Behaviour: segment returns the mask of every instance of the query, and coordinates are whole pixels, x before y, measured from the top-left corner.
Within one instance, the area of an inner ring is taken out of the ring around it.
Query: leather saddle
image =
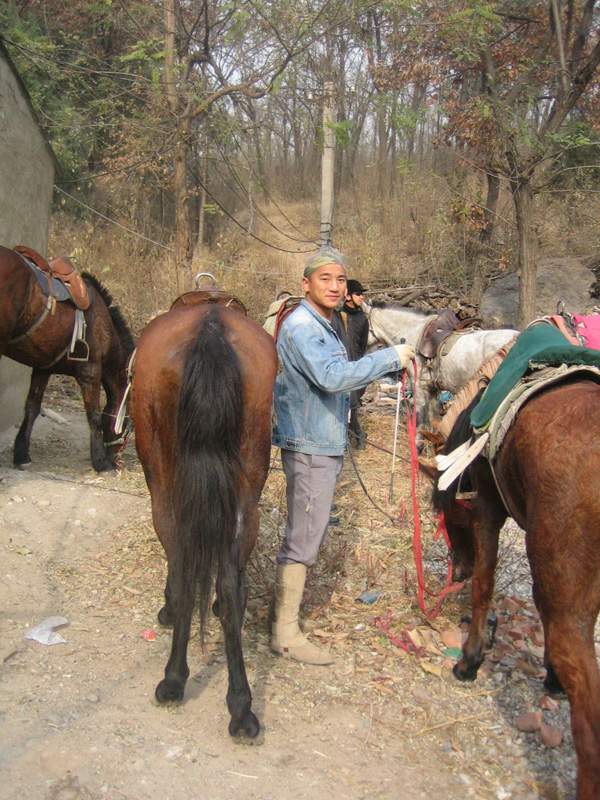
[[[58,292],[53,291],[53,279],[58,281],[66,287],[69,298],[77,308],[83,311],[88,309],[91,301],[86,284],[70,260],[65,256],[58,257],[48,261],[40,254],[32,248],[18,244],[13,250],[37,266],[46,276],[46,282],[49,295],[59,301],[63,299]]]
[[[441,346],[452,333],[470,328],[480,327],[480,320],[473,318],[462,320],[458,317],[452,309],[446,308],[435,318],[427,325],[422,334],[417,349],[419,354],[425,358],[430,359],[435,358]]]
[[[170,308],[172,309],[184,306],[192,306],[205,303],[223,305],[247,315],[247,310],[243,303],[237,298],[228,292],[216,289],[201,289],[187,292],[179,296],[172,304]]]

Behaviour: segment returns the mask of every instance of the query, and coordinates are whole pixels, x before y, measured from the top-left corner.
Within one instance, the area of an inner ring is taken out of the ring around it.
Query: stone
[[[556,313],[558,300],[563,300],[567,311],[575,313],[583,313],[594,305],[591,292],[596,280],[594,273],[579,259],[571,257],[542,258],[538,263],[536,317]],[[508,327],[516,327],[518,323],[519,279],[517,273],[511,273],[493,282],[483,294],[480,309],[480,314],[485,328]]]

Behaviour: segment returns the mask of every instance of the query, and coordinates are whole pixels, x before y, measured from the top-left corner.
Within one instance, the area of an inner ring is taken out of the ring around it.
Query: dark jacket
[[[368,318],[360,308],[354,308],[344,305],[340,315],[342,319],[346,333],[346,337],[349,360],[358,360],[366,353],[369,331],[369,327]]]

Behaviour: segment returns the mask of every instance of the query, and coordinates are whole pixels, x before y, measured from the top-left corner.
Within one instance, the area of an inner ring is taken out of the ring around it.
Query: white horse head
[[[362,307],[369,321],[369,339],[368,343],[370,347],[380,343],[388,346],[400,343],[402,339],[415,348],[426,326],[437,314],[429,314],[392,302],[385,302],[375,301],[372,305],[364,301]]]

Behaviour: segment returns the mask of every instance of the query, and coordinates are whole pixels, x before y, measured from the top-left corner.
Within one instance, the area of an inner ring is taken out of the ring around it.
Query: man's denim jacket
[[[317,312],[307,301],[303,300],[298,307],[284,322],[278,335],[277,348],[279,359],[279,369],[275,385],[273,444],[281,448],[305,453],[337,456],[343,454],[346,445],[349,392],[363,387],[387,373],[398,371],[401,365],[394,348],[386,348],[367,355],[355,362],[349,362],[345,348],[328,321]]]

